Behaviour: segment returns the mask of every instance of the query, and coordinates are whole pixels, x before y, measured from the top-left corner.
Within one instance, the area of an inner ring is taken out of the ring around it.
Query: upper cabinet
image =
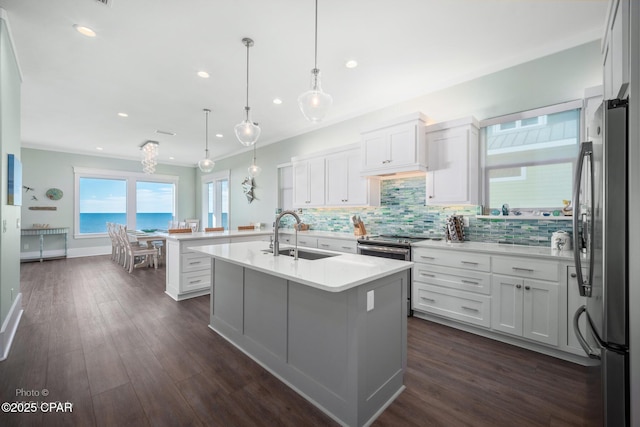
[[[426,151],[424,141],[424,127],[427,120],[426,116],[419,112],[403,117],[385,125],[381,125],[363,132],[361,136],[361,175],[370,176],[404,172],[426,171]]]
[[[379,181],[365,178],[360,175],[361,158],[359,144],[355,144],[301,158],[292,158],[293,170],[293,204],[295,208],[316,207],[364,206],[374,206],[380,204]]]
[[[427,192],[427,204],[479,204],[480,187],[479,150],[479,131],[477,119],[470,117],[458,120],[434,124],[426,127],[427,165],[428,170],[426,178]]]
[[[379,180],[370,180],[360,175],[361,159],[359,147],[334,154],[325,157],[326,191],[326,205],[333,206],[364,206],[379,205]]]
[[[325,162],[323,156],[316,158],[310,158],[302,160],[293,160],[293,203],[294,207],[309,207],[324,206],[325,202]]]
[[[625,98],[628,94],[629,87],[630,65],[629,59],[630,49],[630,27],[629,23],[630,15],[630,0],[615,0],[610,1],[606,27],[602,45],[602,51],[604,82],[604,95],[605,99]]]

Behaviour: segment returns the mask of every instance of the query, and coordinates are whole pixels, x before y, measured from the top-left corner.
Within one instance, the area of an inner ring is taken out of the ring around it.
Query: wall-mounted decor
[[[255,187],[255,183],[252,177],[246,177],[242,183],[243,192],[247,198],[249,204],[250,203],[254,200],[255,196],[253,191]]]
[[[7,203],[10,205],[20,206],[22,203],[22,166],[20,161],[14,154],[8,154],[8,198]]]
[[[57,188],[49,188],[45,194],[48,199],[53,200],[60,200],[63,196],[63,191]]]

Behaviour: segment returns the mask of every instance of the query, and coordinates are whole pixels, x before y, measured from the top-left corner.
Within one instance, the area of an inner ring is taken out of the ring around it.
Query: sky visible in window
[[[81,213],[126,213],[127,184],[126,180],[91,178],[80,178],[80,196],[79,200]],[[173,212],[173,184],[169,183],[147,182],[139,181],[136,186],[137,190],[136,200],[138,213]]]

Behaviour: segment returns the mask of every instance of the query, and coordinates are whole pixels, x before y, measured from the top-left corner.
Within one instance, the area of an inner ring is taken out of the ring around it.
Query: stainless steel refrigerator
[[[580,343],[589,357],[600,360],[603,416],[605,427],[629,426],[629,370],[628,237],[628,125],[627,100],[605,100],[597,111],[589,127],[589,141],[582,143],[575,177],[573,201],[574,205],[574,223],[573,228],[574,252],[580,295],[587,297],[585,306],[580,307],[574,316],[574,329]],[[579,318],[586,315],[586,332],[579,329]]]

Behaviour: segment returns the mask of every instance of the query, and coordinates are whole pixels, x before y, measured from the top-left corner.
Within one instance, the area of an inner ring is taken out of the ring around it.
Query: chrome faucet
[[[288,214],[293,216],[296,220],[298,226],[301,222],[299,217],[294,211],[286,210],[279,214],[276,218],[274,226],[274,230],[273,251],[274,256],[279,256],[279,238],[278,234],[279,228],[279,224],[282,217]],[[298,260],[297,235],[298,228],[297,226],[293,228],[295,231],[294,260]]]

